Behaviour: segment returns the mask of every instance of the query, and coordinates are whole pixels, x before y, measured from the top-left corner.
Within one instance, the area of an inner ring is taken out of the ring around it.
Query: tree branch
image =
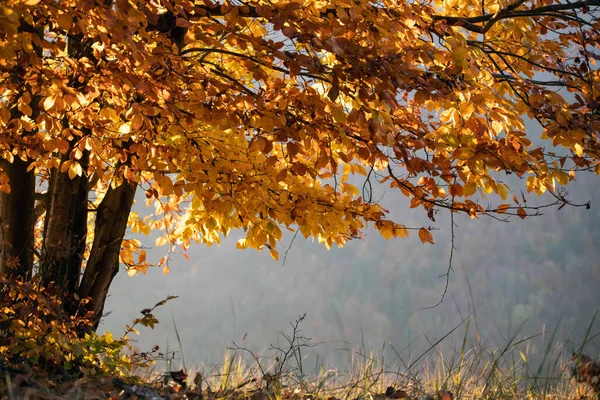
[[[268,63],[255,57],[245,54],[239,53],[232,51],[224,49],[212,48],[201,48],[193,47],[182,50],[181,53],[183,55],[191,53],[216,53],[229,55],[249,60],[270,69],[287,74],[291,74],[288,69],[276,66]],[[324,77],[315,75],[310,73],[301,72],[297,75],[317,80],[326,82],[331,83],[331,81]]]
[[[459,17],[453,16],[433,15],[432,18],[439,21],[445,20],[448,25],[459,26],[476,33],[486,33],[492,27],[494,23],[502,19],[524,17],[540,17],[545,16],[549,13],[571,10],[593,6],[600,6],[600,0],[586,0],[563,4],[556,4],[525,10],[514,10],[524,2],[523,0],[518,1],[506,7],[497,13],[493,14],[486,14],[474,17]],[[476,25],[485,22],[485,25]]]
[[[466,17],[439,15],[432,15],[432,18],[437,21],[445,20],[447,24],[454,26],[459,26],[471,31],[479,33],[485,33],[498,21],[503,19],[519,17],[540,17],[545,16],[549,13],[579,9],[585,7],[600,6],[600,0],[585,0],[563,4],[556,4],[524,10],[515,10],[527,0],[516,0],[515,2],[507,6],[498,12],[493,14],[485,14],[473,17]],[[203,5],[196,5],[194,9],[195,14],[202,17],[222,17],[231,12],[236,12],[238,16],[246,18],[264,18],[268,20],[272,18],[278,11],[266,10],[259,7],[245,5],[224,7],[220,5],[211,6]],[[378,12],[383,12],[395,17],[399,16],[395,10],[388,8],[382,8],[373,6],[371,11]],[[334,9],[326,9],[320,12],[320,18],[328,18],[332,16],[336,17],[338,12]],[[283,6],[280,11],[285,11],[290,10]],[[347,7],[344,11],[350,11]],[[484,23],[484,25],[478,25]]]

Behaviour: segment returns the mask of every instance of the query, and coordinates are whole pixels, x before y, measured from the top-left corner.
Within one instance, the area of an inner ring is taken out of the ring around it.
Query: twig
[[[452,265],[455,247],[455,242],[454,225],[455,227],[454,218],[454,212],[450,211],[451,225],[451,247],[449,259],[448,266],[447,270],[445,274],[439,276],[439,278],[446,277],[444,290],[439,301],[435,305],[423,308],[425,310],[434,308],[442,303],[448,290],[449,284],[449,280],[450,272],[455,272]]]
[[[286,266],[285,265],[288,255],[289,251],[290,251],[295,239],[296,239],[297,235],[299,231],[299,228],[297,228],[294,235],[291,240],[289,245],[284,254],[284,257],[282,262],[282,266]]]

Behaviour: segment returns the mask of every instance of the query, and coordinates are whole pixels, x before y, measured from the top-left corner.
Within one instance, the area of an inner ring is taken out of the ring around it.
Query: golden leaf
[[[433,239],[433,237],[430,231],[424,228],[421,228],[418,233],[420,240],[424,243],[430,242],[428,243],[434,244]]]
[[[340,123],[342,123],[346,121],[346,115],[342,109],[335,107],[332,113],[335,122]]]
[[[71,15],[69,13],[65,12],[66,13],[62,13],[57,19],[57,22],[60,28],[65,29],[63,30],[69,31],[71,28],[73,23],[73,19]]]
[[[498,205],[497,212],[500,214],[504,213],[511,207],[510,204],[503,204],[499,206]]]
[[[129,134],[131,131],[131,124],[129,123],[123,123],[119,128],[119,133],[124,134]]]
[[[155,244],[187,247],[196,240],[211,246],[236,228],[245,230],[246,237],[235,244],[239,248],[268,249],[273,257],[284,226],[329,247],[344,244],[374,224],[385,239],[407,237],[409,229],[388,219],[391,213],[375,201],[388,186],[409,198],[411,208],[423,207],[431,214],[431,207],[452,205],[474,219],[489,209],[512,215],[507,203],[494,209],[489,203],[495,192],[505,202],[512,190],[505,182],[522,182],[532,196],[570,183],[576,170],[600,170],[600,159],[593,133],[600,131],[599,108],[591,89],[599,84],[598,74],[566,50],[582,47],[574,32],[578,23],[560,12],[545,16],[545,27],[515,15],[508,2],[475,3],[456,0],[405,2],[403,7],[373,9],[373,2],[316,2],[219,2],[215,16],[190,2],[162,2],[169,6],[158,15],[154,6],[123,0],[107,13],[84,2],[12,1],[0,6],[0,69],[7,78],[0,90],[0,157],[7,161],[25,160],[30,171],[44,179],[56,167],[74,180],[63,189],[73,192],[79,177],[88,179],[100,202],[109,189],[124,189],[127,184],[144,186],[148,206],[154,206],[154,221],[129,215],[130,232],[148,234],[154,229],[164,231]],[[148,266],[144,255],[125,242],[120,257],[137,274]],[[523,121],[536,118],[544,128],[539,144]],[[418,229],[420,241],[433,243],[432,228]],[[513,205],[519,218],[526,217],[525,196]],[[586,28],[587,42],[600,43],[600,32]],[[93,244],[94,224],[103,222],[90,218],[86,243]],[[481,47],[476,41],[483,28],[493,40]],[[502,17],[473,23],[481,13],[492,16],[501,11]],[[568,84],[567,90],[558,90],[544,81]],[[0,180],[0,192],[9,193],[12,186]],[[536,79],[542,64],[549,78]],[[583,11],[583,2],[573,2],[573,11]],[[43,241],[42,227],[36,227],[36,239]],[[580,86],[571,83],[578,76],[585,77]],[[533,10],[549,0],[526,5]],[[173,18],[164,26],[169,11]],[[493,52],[501,46],[502,57]]]
[[[383,227],[379,229],[379,231],[382,236],[387,240],[390,240],[393,236],[393,228],[386,226]]]
[[[18,110],[22,113],[27,116],[31,116],[33,112],[32,109],[29,104],[21,102],[19,102],[18,105]]]
[[[44,110],[48,111],[52,109],[55,103],[56,97],[54,96],[49,96],[44,100],[43,105]]]
[[[476,191],[477,187],[476,184],[472,183],[468,183],[463,186],[463,192],[464,196],[468,196],[466,197],[473,195]]]
[[[81,165],[78,162],[74,161],[69,164],[68,171],[68,175],[70,179],[74,179],[77,176],[81,176],[82,174],[82,169]]]

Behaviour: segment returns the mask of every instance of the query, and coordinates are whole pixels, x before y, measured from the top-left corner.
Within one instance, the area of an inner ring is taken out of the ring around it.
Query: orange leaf
[[[67,30],[67,31],[71,29],[73,23],[73,19],[69,13],[64,13],[59,16],[57,20],[58,24],[62,29]]]
[[[419,236],[420,240],[424,243],[428,242],[434,244],[433,237],[430,231],[424,228],[421,228],[419,231]]]
[[[49,110],[54,106],[56,99],[56,97],[54,96],[49,96],[44,100],[43,105],[44,110],[48,111]]]
[[[497,212],[500,214],[505,213],[511,206],[508,204],[502,204],[497,208]]]

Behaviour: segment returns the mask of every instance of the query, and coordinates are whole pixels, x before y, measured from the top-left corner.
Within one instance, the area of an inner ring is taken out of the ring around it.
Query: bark
[[[86,245],[88,214],[88,204],[89,182],[86,176],[79,180],[77,191],[74,197],[74,211],[71,244],[71,249],[67,273],[67,288],[69,293],[76,293],[79,287],[80,275],[82,269]]]
[[[20,157],[15,156],[12,163],[5,159],[0,159],[0,167],[8,176],[11,190],[10,194],[0,193],[0,274],[4,274],[10,279],[30,279],[33,271],[34,253],[35,191],[35,176],[33,171],[27,171],[30,161],[23,161]],[[18,31],[27,32],[43,38],[43,29],[35,28],[22,20]],[[19,61],[23,63],[31,62],[31,58],[41,56],[42,48],[34,44],[35,53],[31,54],[22,54]],[[31,118],[35,120],[39,114],[39,110],[35,106],[40,98],[34,94],[30,103],[32,108]],[[12,76],[17,80],[17,84],[29,88],[21,78],[19,71],[13,70]],[[11,121],[21,116],[17,107],[13,106],[11,113]],[[33,135],[34,133],[20,132],[22,138]]]
[[[85,247],[85,240],[87,233],[87,208],[89,185],[86,174],[89,152],[84,150],[83,157],[78,161],[85,173],[72,179],[68,176],[68,172],[61,172],[60,169],[52,171],[48,192],[48,199],[44,229],[44,245],[40,268],[43,286],[52,282],[66,294],[75,294],[78,288]],[[85,40],[83,35],[79,34],[68,37],[68,53],[70,57],[75,58],[85,57],[94,60],[90,42]],[[79,89],[85,83],[76,81],[74,77],[69,85]],[[89,127],[80,127],[86,136],[92,133]],[[62,163],[70,159],[70,151],[62,157]],[[63,126],[68,126],[69,122],[64,118]],[[71,150],[75,143],[71,142]]]
[[[48,191],[49,201],[46,214],[43,255],[40,265],[40,271],[43,285],[47,285],[52,282],[67,294],[73,294],[77,291],[85,246],[85,239],[87,232],[87,215],[88,181],[85,175],[71,179],[66,171],[61,173],[59,169],[54,171]],[[84,172],[87,168],[87,161],[88,153],[86,152],[80,161]],[[65,157],[64,162],[69,158]]]
[[[94,236],[94,240],[79,289],[79,296],[83,298],[87,297],[91,299],[87,306],[89,311],[94,313],[94,324],[96,328],[102,315],[105,300],[111,283],[118,270],[120,249],[126,230],[129,215],[134,199],[137,185],[124,181],[121,185],[115,188],[109,188],[98,208],[96,216]]]
[[[31,278],[34,256],[34,217],[35,177],[33,173],[27,171],[28,163],[15,156],[13,163],[0,158],[0,167],[8,176],[11,189],[11,194],[0,193],[0,274],[5,274],[11,279],[16,278],[27,279]]]

